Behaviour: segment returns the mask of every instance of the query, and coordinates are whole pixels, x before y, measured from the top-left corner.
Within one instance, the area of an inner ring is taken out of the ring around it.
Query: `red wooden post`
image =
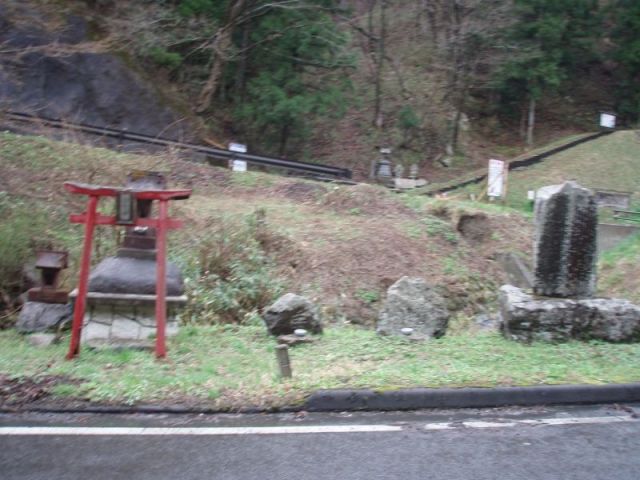
[[[81,331],[85,313],[90,265],[93,234],[96,218],[96,210],[99,197],[91,194],[88,199],[87,209],[85,219],[85,229],[81,262],[79,276],[78,294],[74,308],[74,315],[72,323],[72,333],[69,350],[66,358],[71,359],[79,353],[80,339]]]
[[[168,199],[160,199],[159,204],[159,216],[157,222],[158,227],[156,233],[157,264],[156,269],[157,276],[156,283],[156,303],[155,308],[157,336],[156,337],[156,358],[162,358],[166,357],[166,344],[165,340],[166,326],[166,237],[168,226]]]

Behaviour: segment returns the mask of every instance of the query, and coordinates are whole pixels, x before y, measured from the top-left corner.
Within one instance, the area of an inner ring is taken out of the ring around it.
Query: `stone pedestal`
[[[91,347],[117,346],[143,348],[153,348],[156,331],[155,308],[155,295],[103,293],[89,292],[87,298],[87,304],[82,331],[81,343]],[[166,336],[174,336],[178,331],[177,311],[187,302],[186,296],[167,296],[167,315]],[[70,295],[73,301],[78,294],[75,289]]]
[[[514,286],[506,285],[500,288],[500,304],[503,326],[503,333],[506,338],[527,343],[534,341],[565,342],[572,340],[601,340],[613,342],[629,342],[640,341],[640,307],[626,300],[598,298],[582,299],[566,299],[546,297],[536,297]]]

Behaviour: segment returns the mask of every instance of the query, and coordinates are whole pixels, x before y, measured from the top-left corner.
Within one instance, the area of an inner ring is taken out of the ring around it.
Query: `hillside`
[[[431,181],[446,181],[483,165],[488,157],[511,157],[537,145],[594,129],[599,110],[618,111],[620,124],[637,121],[635,81],[634,44],[624,40],[635,32],[629,23],[638,12],[623,2],[615,9],[600,8],[596,3],[576,0],[560,4],[550,1],[465,0],[460,2],[436,2],[296,0],[296,8],[286,8],[290,2],[182,0],[167,2],[132,2],[63,0],[25,1],[8,0],[0,9],[0,19],[5,27],[1,39],[9,47],[0,58],[3,74],[0,101],[13,109],[139,131],[204,141],[223,146],[232,141],[248,144],[250,152],[272,154],[352,168],[357,179],[365,180],[381,146],[392,147],[394,163],[419,166],[420,175]],[[546,20],[552,21],[553,29],[544,28]]]
[[[339,186],[251,172],[244,174],[181,160],[167,153],[150,156],[126,155],[80,145],[3,133],[0,138],[0,185],[3,213],[3,262],[12,263],[14,280],[22,268],[18,261],[30,259],[33,240],[52,243],[71,250],[72,267],[68,273],[67,286],[73,286],[80,245],[81,228],[67,224],[67,214],[84,208],[78,199],[66,194],[61,185],[68,180],[118,185],[131,168],[145,168],[168,172],[171,186],[194,188],[192,199],[175,207],[175,214],[186,219],[189,228],[176,232],[171,240],[171,254],[187,270],[193,295],[214,295],[209,299],[217,311],[193,311],[194,317],[239,321],[261,307],[281,291],[290,290],[310,296],[321,305],[331,320],[372,325],[378,304],[388,286],[404,275],[423,276],[442,289],[454,310],[469,315],[492,308],[497,288],[504,277],[494,258],[498,252],[515,251],[528,255],[530,229],[527,219],[515,212],[488,210],[486,222],[489,233],[481,239],[465,236],[455,228],[461,215],[480,212],[481,206],[396,195],[376,186]],[[96,260],[114,251],[114,231],[102,228],[96,247]],[[237,265],[243,273],[225,281],[213,276],[214,268],[227,269],[225,263]],[[243,290],[242,307],[226,308],[222,297],[238,290]],[[258,231],[255,226],[257,208],[265,211],[267,229]]]
[[[440,387],[624,382],[637,381],[638,345],[583,343],[524,345],[506,340],[498,332],[483,330],[474,315],[495,312],[496,289],[505,279],[496,261],[497,254],[511,251],[530,254],[532,228],[527,216],[509,207],[394,193],[369,185],[338,186],[258,173],[238,173],[177,158],[174,152],[146,156],[116,153],[79,144],[1,133],[0,138],[0,283],[4,301],[24,289],[22,267],[33,259],[33,247],[44,244],[69,249],[71,264],[64,277],[65,286],[75,287],[82,228],[68,223],[68,213],[83,211],[83,201],[64,192],[62,182],[70,180],[119,185],[128,170],[146,168],[167,172],[171,186],[193,188],[194,197],[175,206],[172,214],[186,220],[186,227],[170,235],[169,256],[183,267],[189,299],[180,334],[169,341],[169,360],[159,363],[146,351],[85,349],[75,362],[64,361],[67,341],[41,349],[30,346],[28,338],[8,328],[15,312],[5,304],[0,319],[0,385],[6,395],[0,398],[0,405],[11,406],[42,402],[46,405],[84,405],[88,402],[193,405],[216,409],[269,408],[300,403],[315,388],[362,388],[387,389],[420,386]],[[388,286],[402,275],[421,275],[443,292],[453,313],[446,336],[423,343],[376,335],[372,327]],[[257,315],[275,296],[287,290],[309,295],[320,307],[327,329],[315,343],[291,349],[295,378],[283,382],[274,371],[274,341]],[[637,271],[638,240],[603,261],[604,291],[640,300]],[[99,228],[95,245],[94,262],[114,252],[117,239],[112,228]],[[490,231],[457,229],[460,217],[480,214],[481,224]],[[113,207],[103,204],[103,213]]]

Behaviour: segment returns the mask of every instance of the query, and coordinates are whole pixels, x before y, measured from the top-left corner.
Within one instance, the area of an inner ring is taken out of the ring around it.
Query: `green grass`
[[[640,234],[636,234],[626,239],[613,249],[604,252],[599,260],[598,271],[598,287],[600,291],[612,296],[625,298],[636,303],[640,302]]]
[[[620,261],[629,261],[636,262],[640,257],[640,234],[636,234],[627,238],[615,247],[603,253],[600,262],[601,266],[606,267],[615,267]]]
[[[510,172],[507,196],[504,205],[526,212],[530,211],[530,203],[527,199],[527,191],[537,189],[543,186],[562,183],[567,180],[575,180],[587,188],[635,192],[640,184],[640,137],[637,131],[626,130],[618,132],[577,146],[549,157],[538,163],[525,169]],[[443,187],[456,184],[466,179],[485,173],[484,169],[471,172],[463,177],[445,183],[428,185],[416,193],[429,193]],[[543,147],[533,150],[510,160],[515,160],[543,152],[578,139],[585,134],[568,137]],[[450,192],[451,196],[460,195],[467,196],[473,194],[477,196],[486,188],[486,181]],[[419,200],[407,200],[415,204]]]
[[[218,408],[233,408],[249,405],[268,407],[301,402],[308,393],[320,388],[367,387],[380,390],[407,387],[526,385],[553,383],[611,383],[639,381],[640,345],[615,345],[598,343],[538,344],[529,346],[508,342],[496,334],[473,334],[470,320],[458,315],[450,330],[451,336],[418,345],[401,338],[380,338],[372,331],[349,326],[331,326],[316,343],[291,349],[294,378],[283,382],[276,373],[275,342],[253,318],[247,319],[248,325],[185,326],[177,337],[169,341],[169,360],[158,363],[149,352],[83,350],[80,358],[71,362],[64,360],[68,341],[41,350],[30,346],[24,337],[12,331],[0,331],[0,372],[15,377],[62,375],[81,381],[78,386],[72,383],[55,386],[56,396],[76,396],[94,401],[126,403],[157,402],[196,402]],[[28,200],[15,192],[4,195],[14,209],[22,201],[24,205],[15,216],[24,226],[24,239],[34,236],[29,227],[36,218],[36,210],[46,217],[47,230],[44,236],[71,250],[71,258],[79,258],[81,229],[66,222],[69,211],[81,211],[82,205],[73,203],[59,186],[66,179],[114,182],[132,167],[164,169],[162,158],[129,156],[57,142],[0,134],[0,161],[7,174],[21,173],[29,187]],[[319,214],[306,204],[274,198],[261,198],[258,205],[267,211],[266,220],[281,236],[295,238],[315,248],[338,239],[346,241],[365,235],[366,216],[356,206],[345,214],[327,209]],[[208,222],[223,225],[224,214],[233,217],[251,213],[257,204],[206,188],[196,193],[191,201],[177,207],[178,216],[192,220],[194,228],[180,230],[171,237],[172,257],[184,263],[195,260],[197,247],[214,233]],[[397,225],[413,237],[446,241],[450,250],[458,237],[450,222],[461,212],[484,210],[497,215],[514,212],[509,206],[446,201],[404,194],[405,203],[418,212],[418,220]],[[441,254],[442,272],[459,282],[466,282],[466,291],[473,295],[475,283],[488,282],[485,277],[473,277],[464,262],[466,251],[457,245],[457,254]],[[231,182],[249,189],[266,183],[262,174],[233,174]],[[383,294],[373,286],[361,287],[350,293],[367,304],[377,303]],[[100,229],[98,244],[103,252],[113,251],[112,231]],[[620,259],[636,259],[638,250],[631,246],[610,261],[617,266]],[[623,136],[628,148],[627,163],[633,155],[634,138]],[[227,223],[223,229],[230,238],[236,238],[237,228]],[[11,241],[6,234],[7,255],[11,254]],[[18,231],[18,227],[8,226],[5,231]],[[627,170],[627,176],[639,174]]]
[[[558,345],[539,343],[529,346],[508,341],[496,334],[458,334],[423,343],[413,343],[401,338],[380,337],[371,331],[349,326],[329,328],[314,344],[291,348],[291,356],[294,378],[283,382],[277,375],[273,339],[266,334],[262,326],[184,327],[178,336],[169,341],[169,357],[167,361],[155,361],[151,353],[136,351],[93,351],[86,348],[75,361],[64,361],[67,342],[42,349],[32,348],[17,332],[5,331],[0,333],[0,362],[2,372],[11,376],[65,375],[84,382],[77,387],[58,385],[53,393],[81,397],[94,401],[134,403],[141,402],[193,402],[225,408],[253,405],[267,407],[301,402],[307,394],[317,389],[355,387],[385,390],[406,387],[447,387],[578,383],[595,384],[631,382],[640,380],[640,344],[570,343]]]
[[[527,192],[548,185],[558,184],[568,180],[574,180],[587,188],[636,192],[640,183],[640,139],[636,131],[621,131],[580,145],[547,158],[541,162],[525,169],[510,172],[506,205],[517,209],[526,211],[530,209],[530,203],[527,199]],[[460,190],[455,193],[479,194],[485,185],[481,183]]]
[[[510,172],[507,204],[517,208],[524,208],[527,204],[527,190],[534,190],[546,185],[557,184],[567,180],[575,180],[582,185],[594,189],[605,189],[635,192],[640,184],[640,141],[635,131],[620,131],[593,141],[585,143],[545,159],[544,161],[525,170]]]
[[[155,155],[135,155],[115,152],[111,150],[83,144],[81,140],[70,136],[68,141],[53,141],[44,137],[33,136],[27,137],[6,132],[0,132],[0,166],[8,173],[20,170],[33,173],[32,190],[37,192],[40,185],[49,183],[52,178],[79,181],[111,184],[116,177],[121,181],[128,171],[139,169],[161,171],[168,171],[170,167],[166,157]],[[62,192],[62,180],[59,188]],[[50,190],[50,184],[45,187]]]

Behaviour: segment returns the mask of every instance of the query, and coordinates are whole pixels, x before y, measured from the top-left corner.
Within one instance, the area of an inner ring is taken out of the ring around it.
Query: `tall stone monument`
[[[503,285],[500,290],[500,304],[503,323],[503,334],[509,339],[526,342],[537,340],[559,342],[575,339],[584,340],[597,339],[609,341],[640,341],[640,307],[621,299],[592,298],[596,288],[597,234],[597,207],[594,193],[573,181],[542,188],[536,193],[535,214],[536,225],[533,293],[510,285]]]
[[[570,181],[563,184],[544,187],[538,190],[535,201],[535,216],[536,226],[535,251],[534,294],[553,297],[592,297],[595,291],[597,248],[596,240],[597,224],[597,207],[594,194],[589,190]]]

